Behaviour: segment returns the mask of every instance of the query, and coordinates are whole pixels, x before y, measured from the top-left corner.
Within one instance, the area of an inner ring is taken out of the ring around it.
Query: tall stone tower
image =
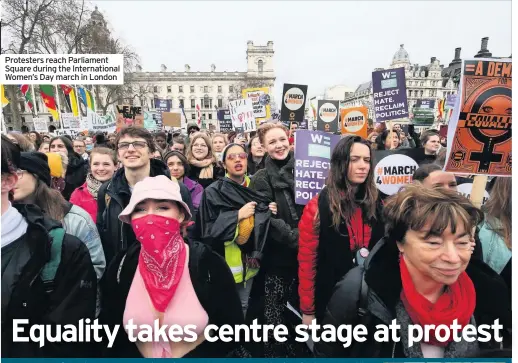
[[[266,46],[258,46],[254,45],[252,41],[247,41],[247,78],[254,78],[256,77],[261,78],[275,78],[273,56],[274,58],[273,41],[268,41]]]

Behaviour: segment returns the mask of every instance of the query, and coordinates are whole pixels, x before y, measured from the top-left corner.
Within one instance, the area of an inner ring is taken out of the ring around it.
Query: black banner
[[[304,120],[306,98],[308,85],[284,84],[283,90],[283,94],[280,121],[297,121],[299,122]]]
[[[339,101],[325,100],[318,100],[317,121],[317,130],[322,131],[334,133],[338,131],[339,115]]]

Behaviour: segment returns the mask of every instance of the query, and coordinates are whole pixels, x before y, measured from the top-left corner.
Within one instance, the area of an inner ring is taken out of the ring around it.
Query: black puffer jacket
[[[396,305],[400,303],[400,295],[402,287],[398,258],[399,252],[396,245],[380,240],[365,262],[364,266],[354,267],[336,286],[333,295],[327,307],[325,315],[321,325],[330,324],[337,327],[343,324],[349,324],[353,325],[362,324],[366,326],[368,331],[367,340],[363,343],[353,343],[346,350],[341,342],[326,343],[321,341],[315,344],[314,352],[317,357],[370,358],[406,358],[403,339],[397,343],[391,341],[384,343],[376,342],[373,337],[377,324],[389,325],[396,316]],[[511,306],[506,285],[497,273],[479,259],[470,259],[466,272],[473,282],[476,292],[476,304],[474,315],[476,325],[487,324],[492,325],[497,318],[504,327],[504,346],[511,344],[510,338],[511,324]],[[498,349],[500,344],[493,341],[486,343],[479,343],[479,349]],[[360,319],[359,308],[366,309],[364,316]],[[419,345],[415,345],[414,352],[420,354]],[[452,358],[466,358],[459,356],[444,356]],[[366,292],[360,300],[361,291]],[[362,281],[364,277],[364,288],[362,291]]]
[[[50,343],[46,341],[44,347],[40,348],[38,343],[26,342],[13,342],[13,319],[29,319],[30,325],[21,325],[25,330],[17,336],[27,337],[31,325],[38,324],[58,325],[72,324],[77,326],[80,319],[95,319],[97,280],[87,247],[75,237],[65,233],[62,245],[61,260],[54,279],[52,292],[48,294],[39,273],[50,258],[51,240],[48,231],[62,226],[58,222],[45,218],[37,205],[14,205],[28,223],[26,234],[2,249],[2,357],[9,358],[35,357],[39,358],[74,357],[91,357],[96,355],[92,345],[88,343]]]
[[[225,324],[232,326],[244,323],[240,300],[237,293],[233,276],[224,260],[207,246],[197,242],[186,242],[189,246],[189,259],[188,266],[191,279],[197,297],[209,318],[209,324],[214,324],[219,327]],[[107,324],[111,327],[123,324],[123,317],[127,298],[137,268],[141,246],[139,242],[128,248],[127,253],[120,253],[112,262],[105,274],[102,281],[103,303],[100,320],[102,324]],[[185,356],[195,358],[210,358],[225,357],[239,345],[234,342],[224,343],[219,338],[217,342],[211,343],[206,340]],[[124,329],[120,329],[113,347],[104,349],[104,356],[121,358],[132,357],[142,357],[136,345],[130,342]],[[147,300],[147,296],[142,296],[143,300]]]
[[[111,180],[103,184],[98,193],[98,198],[97,227],[100,234],[107,265],[108,265],[113,257],[121,251],[126,249],[136,242],[134,232],[129,224],[123,224],[117,217],[128,204],[131,197],[131,192],[124,173],[124,167],[116,172]],[[153,177],[160,175],[164,175],[170,178],[170,174],[168,168],[162,161],[155,159],[150,159],[150,176]],[[189,191],[183,183],[179,183],[183,201],[192,209],[192,202]]]
[[[294,190],[294,169],[295,159],[293,153],[290,153],[288,163],[281,168],[268,156],[266,159],[264,169],[260,170],[251,178],[251,182],[249,188],[263,194],[271,201],[277,203],[277,216],[272,216],[269,232],[266,245],[263,251],[264,256],[262,262],[261,267],[264,272],[289,277],[296,277],[298,269],[297,257],[299,232],[298,229],[298,223],[303,211],[303,206],[295,205]]]

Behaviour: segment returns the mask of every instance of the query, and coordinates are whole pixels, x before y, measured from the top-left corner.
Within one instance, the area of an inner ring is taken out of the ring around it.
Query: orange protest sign
[[[512,136],[511,132],[512,120],[512,65],[511,60],[469,60],[463,62],[460,90],[460,103],[456,105],[455,116],[449,126],[449,135],[446,167],[446,171],[462,174],[469,174],[495,176],[511,176],[512,167]]]
[[[341,109],[341,131],[342,135],[351,134],[357,135],[363,138],[367,138],[368,118],[368,112],[367,107],[355,107],[353,108]]]

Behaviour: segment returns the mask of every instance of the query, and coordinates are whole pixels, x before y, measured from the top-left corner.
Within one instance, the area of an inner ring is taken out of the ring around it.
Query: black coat
[[[225,177],[225,171],[221,167],[216,164],[213,167],[213,178],[209,179],[200,179],[200,175],[202,168],[196,166],[192,164],[189,164],[189,171],[187,177],[194,181],[195,181],[202,185],[205,190],[213,183],[220,178]]]
[[[98,205],[97,220],[97,227],[100,235],[107,264],[108,265],[113,257],[121,251],[126,249],[136,242],[134,233],[130,225],[122,223],[117,217],[129,203],[131,196],[131,192],[124,173],[124,167],[116,172],[111,180],[104,183],[99,190],[97,201]],[[168,168],[162,161],[155,159],[150,159],[150,176],[153,177],[160,175],[164,175],[170,178],[170,174]],[[179,182],[182,199],[192,210],[192,202],[189,191],[183,183]],[[110,200],[106,208],[106,200]]]
[[[27,232],[18,240],[11,243],[18,245],[2,274],[2,358],[39,357],[53,358],[60,357],[88,357],[95,356],[92,343],[52,343],[46,342],[44,347],[40,348],[38,343],[26,342],[13,342],[13,319],[28,319],[31,325],[36,324],[61,325],[72,324],[77,326],[80,319],[95,319],[97,280],[88,249],[85,244],[72,235],[65,234],[62,245],[61,261],[55,275],[52,292],[48,294],[39,273],[50,258],[51,237],[48,232],[52,229],[61,227],[60,223],[46,218],[37,206],[20,204],[14,206],[24,217],[28,224]],[[24,326],[24,333],[17,335],[28,337],[29,326]]]
[[[361,357],[378,358],[404,358],[402,342],[396,343],[392,342],[378,343],[373,339],[373,335],[376,330],[375,326],[379,324],[389,325],[395,317],[395,306],[399,303],[402,286],[399,267],[397,246],[382,240],[375,247],[365,262],[364,267],[359,266],[351,270],[336,286],[332,297],[327,307],[325,316],[320,325],[330,324],[336,327],[342,324],[365,324],[369,333],[365,343],[354,343],[346,350],[339,341],[332,343],[319,342],[315,344],[314,354],[318,357],[336,357],[357,358]],[[466,272],[473,282],[476,292],[476,304],[474,315],[476,325],[487,324],[492,325],[496,319],[500,319],[500,324],[504,325],[504,344],[510,344],[511,318],[511,307],[507,288],[501,278],[488,266],[478,259],[470,259]],[[367,287],[366,302],[364,307],[360,305],[360,292],[362,281],[363,276]],[[499,347],[499,343],[492,342],[478,344],[481,349],[494,349]],[[358,308],[366,308],[366,315],[359,319]]]
[[[346,273],[354,267],[353,260],[355,257],[350,247],[350,238],[348,230],[342,220],[341,228],[339,234],[332,224],[332,216],[329,206],[328,189],[324,188],[319,197],[318,203],[320,219],[319,243],[317,251],[317,261],[315,281],[315,314],[319,322],[332,295],[335,284],[340,281]],[[376,219],[363,223],[368,223],[371,227],[371,237],[369,241],[368,249],[372,250],[377,242],[384,236],[384,224],[382,214],[382,206],[381,199],[379,199],[376,207]]]
[[[241,305],[235,286],[234,279],[226,262],[206,245],[196,242],[188,242],[189,248],[189,257],[188,268],[195,292],[202,306],[207,313],[209,318],[208,324],[214,324],[219,327],[225,324],[232,326],[244,323]],[[107,324],[112,327],[118,324],[122,327],[124,311],[128,294],[137,268],[141,245],[140,243],[136,243],[128,249],[126,253],[120,253],[112,262],[105,273],[102,282],[103,301],[100,319],[102,324]],[[112,348],[105,348],[103,356],[120,358],[135,357],[142,357],[136,345],[130,342],[125,330],[120,328]],[[211,343],[206,340],[184,357],[208,358],[213,357],[224,357],[237,347],[238,343],[224,343],[219,340],[217,342]]]
[[[266,157],[266,153],[258,164],[256,164],[251,153],[252,152],[249,152],[248,157],[247,169],[247,173],[250,177],[251,176],[255,175],[258,171],[265,168],[265,162],[267,155]]]
[[[296,277],[298,272],[298,264],[297,259],[299,230],[298,229],[298,223],[303,211],[303,206],[295,205],[294,190],[294,169],[295,159],[293,153],[290,153],[290,158],[287,164],[280,169],[269,156],[265,160],[265,169],[260,170],[251,178],[251,182],[249,188],[265,195],[269,201],[276,202],[278,211],[276,216],[272,216],[267,242],[263,254],[264,256],[261,264],[261,268],[264,272],[274,274],[290,277]]]
[[[81,156],[74,152],[75,153],[69,154],[67,168],[65,176],[65,187],[62,193],[63,197],[68,201],[70,198],[73,191],[85,183],[89,168],[88,164]]]
[[[261,259],[261,255],[265,244],[270,224],[271,212],[268,207],[269,201],[266,197],[225,177],[212,184],[205,190],[201,200],[198,212],[196,224],[196,228],[199,228],[201,241],[211,246],[215,252],[224,257],[224,243],[234,239],[237,226],[239,209],[248,203],[254,201],[258,203],[255,209],[254,228],[253,234],[246,245],[249,246],[250,257]]]

